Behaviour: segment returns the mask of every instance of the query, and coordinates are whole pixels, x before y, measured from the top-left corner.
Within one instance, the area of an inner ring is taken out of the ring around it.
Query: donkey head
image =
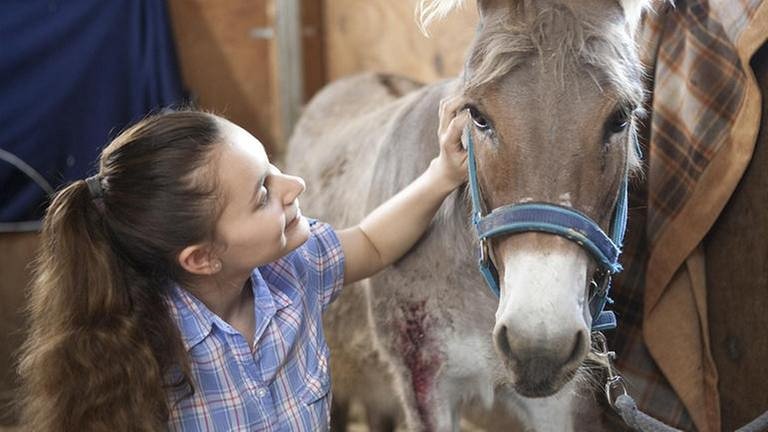
[[[587,215],[607,232],[625,173],[639,163],[634,150],[634,118],[642,103],[641,69],[632,36],[642,1],[619,0],[478,0],[480,22],[463,74],[465,95],[473,122],[470,131],[474,139],[480,188],[486,209],[531,201],[569,206]],[[494,345],[506,365],[517,391],[525,396],[540,397],[555,393],[574,376],[590,348],[589,286],[597,265],[587,251],[568,239],[541,233],[521,233],[493,239],[492,258],[498,270],[501,292],[493,333]],[[422,19],[435,18],[459,1],[422,4]]]

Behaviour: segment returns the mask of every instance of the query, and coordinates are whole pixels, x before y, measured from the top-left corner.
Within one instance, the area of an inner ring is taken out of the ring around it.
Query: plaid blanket
[[[649,74],[649,87],[654,90],[642,133],[646,156],[645,177],[632,185],[629,233],[623,260],[626,271],[616,283],[614,294],[621,327],[610,339],[618,354],[618,365],[629,382],[629,390],[644,411],[682,430],[719,431],[721,427],[716,368],[710,352],[703,250],[701,241],[718,216],[740,179],[751,157],[760,124],[760,93],[748,61],[768,37],[768,0],[676,0],[674,6],[667,4],[646,15],[640,34],[641,53]]]

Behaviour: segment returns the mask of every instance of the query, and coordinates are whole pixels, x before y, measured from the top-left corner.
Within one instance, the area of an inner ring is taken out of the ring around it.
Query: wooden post
[[[281,135],[286,143],[299,117],[304,99],[304,65],[303,56],[301,0],[277,0],[275,23],[277,42],[277,61],[278,99],[279,103]]]

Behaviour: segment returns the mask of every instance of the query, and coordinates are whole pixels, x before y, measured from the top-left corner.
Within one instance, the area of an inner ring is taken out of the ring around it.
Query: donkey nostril
[[[579,362],[582,354],[584,352],[586,345],[586,339],[583,331],[578,331],[574,342],[572,350],[565,364],[567,365],[575,362]]]
[[[507,358],[515,361],[512,351],[509,340],[509,334],[507,326],[502,325],[498,330],[496,334],[496,344],[498,349],[506,359]]]

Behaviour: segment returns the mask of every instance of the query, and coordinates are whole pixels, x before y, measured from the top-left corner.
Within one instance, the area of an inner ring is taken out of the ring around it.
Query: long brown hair
[[[187,277],[175,258],[184,247],[210,240],[221,208],[216,191],[215,171],[220,119],[208,113],[187,111],[167,113],[147,118],[119,135],[102,152],[98,177],[101,193],[92,193],[84,180],[76,181],[56,194],[45,215],[40,254],[29,298],[30,333],[21,351],[19,369],[22,380],[21,408],[23,425],[34,431],[79,430],[163,430],[169,414],[169,386],[188,394],[194,391],[189,375],[189,362],[177,328],[167,308],[166,293],[173,282],[183,282]]]

